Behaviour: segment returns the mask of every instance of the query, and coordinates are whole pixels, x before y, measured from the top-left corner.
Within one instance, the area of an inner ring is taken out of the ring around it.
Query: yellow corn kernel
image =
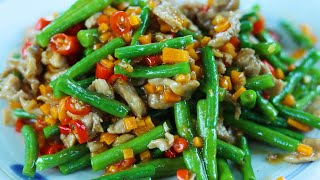
[[[128,117],[124,119],[124,124],[127,131],[130,131],[138,127],[138,126],[135,120],[135,117],[131,116],[133,117]]]
[[[246,78],[243,72],[240,72],[233,70],[231,72],[231,81],[233,85],[233,87],[236,91],[237,90],[241,87],[245,86],[246,82]]]
[[[203,76],[203,73],[201,67],[196,65],[191,65],[190,69],[191,67],[191,71],[195,72],[196,76],[199,78]]]
[[[46,86],[42,84],[39,86],[39,88],[41,95],[45,95],[53,93],[52,92],[52,88],[48,85]]]
[[[148,82],[145,86],[144,84],[144,90],[149,94],[155,94],[156,92],[156,87],[153,85],[149,83]]]
[[[198,137],[196,137],[193,139],[193,143],[196,148],[200,148],[203,147],[203,142],[202,138]]]
[[[152,121],[151,117],[150,116],[146,116],[144,119],[146,126],[149,130],[153,129],[155,126]]]
[[[129,16],[129,21],[131,25],[131,26],[136,27],[140,25],[141,21],[141,19],[136,15],[131,15],[133,16]]]
[[[171,48],[164,48],[162,54],[162,59],[164,63],[168,64],[172,64],[182,62],[188,62],[189,58],[189,52],[184,50],[177,49]]]
[[[302,49],[298,49],[294,51],[291,55],[291,57],[296,58],[294,59],[299,59],[303,57],[305,55],[306,51],[305,50],[301,48]]]
[[[188,83],[191,79],[191,78],[190,74],[180,74],[175,77],[175,81],[182,84]]]
[[[101,64],[108,68],[113,68],[114,66],[114,62],[112,60],[106,59],[104,59],[100,61]]]
[[[156,87],[156,93],[160,93],[159,94],[163,93],[164,89],[164,86],[162,85],[160,85]]]
[[[194,49],[189,49],[188,51],[191,58],[197,61],[200,59],[198,55]]]
[[[141,161],[143,161],[151,159],[151,154],[149,150],[147,150],[145,151],[141,153],[140,153],[139,157],[140,156]]]
[[[233,101],[237,101],[241,94],[245,91],[246,91],[246,88],[242,87],[240,88],[233,94],[231,98],[232,98]]]
[[[146,34],[148,35],[140,36],[138,39],[139,43],[142,44],[150,44],[152,41],[152,34],[150,33]]]
[[[288,118],[287,121],[288,125],[297,129],[304,132],[307,132],[311,130],[311,128],[307,125],[297,121],[291,118]]]
[[[134,133],[138,136],[139,136],[145,133],[150,131],[151,130],[146,127],[147,126],[142,126],[140,127],[139,127],[133,130]]]
[[[64,98],[59,102],[58,109],[58,118],[61,122],[62,121],[67,117],[67,111],[65,107],[65,101],[70,97],[68,96]]]
[[[184,48],[189,51],[189,50],[194,49],[194,45],[196,44],[193,43],[188,45]]]
[[[293,95],[291,94],[287,94],[289,95],[286,95],[282,102],[282,104],[287,105],[285,106],[290,106],[290,107],[295,105],[295,99]]]
[[[27,112],[31,111],[33,109],[37,106],[38,106],[37,101],[33,99],[29,102],[29,103],[27,107],[25,109]]]
[[[141,10],[142,11],[140,7],[138,6],[129,6],[125,12],[130,16],[131,15],[137,15],[141,14]]]
[[[145,120],[143,119],[138,119],[136,120],[138,127],[146,126]]]
[[[108,42],[109,38],[110,40],[111,34],[110,32],[104,32],[106,33],[102,33],[99,38],[101,42],[105,43]]]
[[[170,90],[166,90],[163,95],[162,98],[163,102],[168,103],[175,103],[180,101],[181,99],[182,98],[178,95],[174,93]]]
[[[302,155],[307,156],[311,156],[313,153],[313,148],[310,146],[303,144],[299,144],[297,148],[297,152],[301,154]]]
[[[168,24],[163,21],[160,21],[160,31],[163,33],[167,33],[171,32],[172,27]]]
[[[224,23],[228,20],[227,19],[221,15],[217,15],[212,21],[212,25],[216,25]]]
[[[118,136],[117,134],[106,133],[102,133],[100,137],[100,142],[103,142],[107,144],[107,145],[111,145],[116,139]]]
[[[220,77],[219,80],[219,86],[225,89],[226,90],[230,90],[228,91],[232,90],[232,85],[231,80],[229,76],[222,76],[224,77]]]
[[[57,123],[57,119],[55,119],[53,118],[49,116],[45,118],[45,122],[49,125],[55,125]]]
[[[128,44],[130,43],[132,38],[131,37],[131,33],[129,32],[130,33],[123,34],[122,37],[124,41]]]
[[[200,41],[201,43],[201,47],[203,47],[207,45],[208,45],[208,44],[211,40],[211,38],[207,36],[203,37]]]
[[[11,109],[15,109],[22,108],[22,105],[18,102],[14,101],[10,101],[9,105]]]
[[[98,27],[98,31],[104,33],[108,31],[109,29],[109,28],[108,24],[104,23],[103,23]]]
[[[117,9],[113,8],[110,6],[106,7],[103,11],[103,14],[108,15],[106,16],[110,16],[117,11],[119,11]]]
[[[219,33],[220,32],[224,32],[230,28],[231,27],[231,23],[228,21],[225,22],[221,24],[219,24],[214,27],[215,32]]]
[[[183,28],[184,27],[187,27],[189,25],[189,21],[186,19],[184,19],[182,23]]]
[[[58,119],[58,110],[57,106],[53,106],[50,110],[50,116],[55,119]]]
[[[235,58],[237,56],[236,49],[233,44],[229,43],[227,43],[227,44],[223,46],[220,50],[223,52],[230,54],[232,57],[233,58]]]
[[[201,44],[199,41],[197,41],[192,44],[194,44],[194,48],[192,49],[196,49],[200,48]]]
[[[278,67],[275,71],[275,74],[274,74],[277,79],[284,79],[285,76],[283,71],[279,68]]]
[[[103,45],[104,44],[98,43],[96,44],[94,44],[93,49],[94,50],[100,49]]]
[[[41,104],[40,109],[44,114],[49,115],[50,113],[50,111],[51,105],[47,103],[46,103],[42,105]]]
[[[288,65],[287,69],[289,70],[287,71],[292,71],[296,68],[294,64],[290,64],[292,65]]]
[[[124,159],[129,159],[134,158],[134,154],[133,149],[129,148],[128,149],[124,149],[122,150],[124,157]]]
[[[277,180],[286,180],[286,178],[282,176],[281,176],[276,179]]]

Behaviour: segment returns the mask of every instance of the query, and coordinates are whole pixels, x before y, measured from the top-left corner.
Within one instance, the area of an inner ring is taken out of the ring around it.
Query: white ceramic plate
[[[18,47],[22,40],[25,29],[34,24],[39,17],[65,10],[75,0],[62,0],[58,1],[46,0],[30,0],[26,1],[18,0],[0,0],[0,20],[1,24],[0,33],[0,59],[2,63],[0,63],[0,69],[4,69],[6,59],[11,51]],[[265,161],[266,153],[275,150],[257,143],[252,143],[253,155],[253,167],[258,180],[273,180],[280,176],[284,176],[289,180],[302,180],[300,179],[316,180],[320,179],[320,162],[308,163],[298,165],[294,165],[285,163],[273,164],[269,164]],[[266,17],[268,23],[272,26],[281,18],[286,18],[296,23],[307,23],[313,26],[315,32],[320,38],[320,24],[318,24],[320,1],[316,0],[301,1],[295,0],[260,0],[259,2],[262,8],[262,12]],[[11,128],[0,125],[0,179],[23,179],[14,172],[11,167],[15,164],[23,164],[24,150],[22,137]],[[98,176],[102,173],[94,173],[90,170],[83,171],[70,175],[64,176],[59,173],[57,169],[52,169],[38,173],[48,179],[52,180],[73,179],[79,178],[84,179],[90,179]],[[249,8],[257,1],[253,0],[244,0],[240,3],[243,9]],[[312,131],[309,136],[319,138],[319,131]],[[7,105],[2,100],[0,104],[0,109]],[[241,179],[238,173],[235,179]]]

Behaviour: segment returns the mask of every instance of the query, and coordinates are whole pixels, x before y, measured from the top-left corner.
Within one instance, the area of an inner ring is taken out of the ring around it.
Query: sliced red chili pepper
[[[119,74],[114,74],[108,79],[108,83],[111,84],[112,84],[118,79],[120,79],[124,81],[128,81],[128,78],[126,76]]]
[[[67,134],[71,133],[71,128],[69,126],[65,125],[59,125],[59,129],[61,134],[69,135]]]
[[[265,91],[263,91],[262,94],[263,97],[268,100],[270,99],[270,97],[269,93],[268,93]]]
[[[46,142],[46,139],[43,132],[38,132],[37,134],[37,138],[39,146],[40,150],[41,149],[45,146]]]
[[[262,60],[262,61],[269,69],[273,76],[275,75],[275,70],[273,66],[266,60]]]
[[[26,51],[28,47],[29,47],[33,44],[32,43],[30,39],[26,39],[21,49],[21,53],[22,57],[26,57],[27,53],[27,51]]]
[[[179,169],[177,172],[176,177],[177,175],[177,180],[189,180],[190,178],[189,174],[189,170],[185,169]]]
[[[261,15],[258,20],[254,23],[253,28],[253,29],[252,33],[254,34],[258,34],[264,30],[265,28],[265,21],[263,17]]]
[[[133,166],[136,161],[136,159],[134,158],[128,158],[130,159],[126,159],[121,161],[120,162],[113,165],[107,167],[105,172],[108,174],[110,174],[118,172],[129,168],[129,167]]]
[[[86,126],[81,122],[83,121],[77,120],[74,120],[70,121],[70,126],[73,133],[74,134],[75,134],[77,138],[79,143],[82,144],[88,141],[89,139],[89,135],[87,131],[86,130]]]
[[[148,66],[153,67],[151,66],[156,66],[162,64],[162,61],[160,56],[158,55],[154,55],[156,56],[148,56],[144,58],[145,60],[145,62]]]
[[[89,114],[91,111],[91,106],[87,104],[83,104],[81,103],[80,105],[80,101],[77,100],[71,97],[69,97],[65,102],[65,107],[67,110],[68,111],[73,114],[83,116]]]
[[[43,130],[43,127],[44,129],[47,125],[47,123],[41,119],[38,118],[36,121],[36,122],[33,127],[34,127],[34,129],[38,132]]]
[[[165,157],[172,158],[178,157],[177,156],[177,152],[172,148],[168,149],[170,150],[165,151],[165,154],[164,152]]]
[[[68,117],[64,119],[61,121],[62,126],[63,125],[69,125],[69,124],[72,119]]]
[[[64,148],[64,146],[60,144],[51,144],[53,145],[48,145],[44,146],[41,150],[41,154],[43,155],[54,154],[60,151]]]
[[[35,29],[40,31],[41,30],[45,28],[45,27],[51,23],[52,22],[44,18],[40,18],[37,22],[35,26]]]
[[[118,11],[114,13],[113,13],[111,17],[110,18],[110,22],[111,28],[116,34],[121,35],[128,33],[131,29],[132,28],[127,13],[126,13],[122,11]]]
[[[77,24],[69,28],[66,32],[67,35],[72,36],[77,36],[78,32],[86,27],[84,25],[83,23],[78,23],[80,24]]]
[[[188,141],[186,139],[179,137],[180,138],[175,138],[173,146],[174,150],[178,153],[180,153],[184,151],[186,148],[187,150],[188,145]]]
[[[96,73],[95,73],[97,78],[102,79],[108,80],[112,75],[114,73],[114,69],[113,68],[109,68],[105,66],[100,62],[96,64]]]
[[[16,120],[15,124],[15,128],[16,132],[19,132],[20,133],[23,126],[27,124],[26,121],[27,120],[21,119],[20,118]]]
[[[240,44],[240,40],[235,36],[230,39],[230,43],[234,45],[234,47],[238,48]]]
[[[52,37],[50,42],[50,46],[53,51],[57,52],[62,55],[74,55],[78,53],[81,49],[81,46],[76,36],[69,36],[63,33],[59,33],[61,34],[57,34]]]

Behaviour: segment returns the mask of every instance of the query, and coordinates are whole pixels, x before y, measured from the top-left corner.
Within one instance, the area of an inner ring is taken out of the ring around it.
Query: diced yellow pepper
[[[140,25],[141,21],[141,19],[136,15],[131,15],[133,16],[129,16],[129,21],[131,25],[131,26],[136,27]]]
[[[149,150],[147,150],[145,151],[141,153],[140,153],[139,157],[140,156],[141,161],[143,161],[151,159],[151,154]]]
[[[106,133],[102,133],[100,137],[100,142],[103,142],[107,144],[108,145],[112,144],[116,139],[118,136],[117,134]]]
[[[137,128],[138,126],[135,120],[135,117],[131,116],[133,117],[128,117],[124,119],[124,121],[125,127],[127,131],[130,131]]]
[[[163,62],[167,64],[172,64],[182,62],[188,62],[189,58],[189,52],[184,50],[169,48],[165,48],[163,49],[162,58]]]
[[[150,33],[146,34],[148,35],[144,35],[138,38],[140,44],[150,44],[152,41],[152,34]]]
[[[123,149],[122,152],[123,150],[124,159],[129,159],[134,158],[134,154],[133,149],[129,148],[127,149]]]

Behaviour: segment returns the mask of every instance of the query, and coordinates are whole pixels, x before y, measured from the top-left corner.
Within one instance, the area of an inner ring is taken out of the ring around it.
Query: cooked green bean
[[[140,18],[141,18],[141,25],[139,27],[135,32],[132,37],[131,43],[130,44],[131,46],[138,45],[139,43],[138,39],[144,34],[149,25],[150,21],[150,8],[147,6],[145,6],[142,10]],[[129,59],[125,58],[121,60],[125,62],[127,63],[129,63],[132,61]]]
[[[309,92],[307,96],[305,96],[302,98],[296,101],[295,106],[298,109],[303,109],[315,99],[320,93],[320,88],[316,88],[316,89]]]
[[[246,108],[251,109],[255,106],[257,97],[257,93],[253,90],[247,90],[243,92],[240,96],[240,102],[241,106],[245,107]]]
[[[269,119],[269,118],[257,113],[254,113],[247,110],[242,111],[242,112],[240,117],[244,119],[250,120],[260,124],[269,125],[267,126],[281,127],[285,128],[288,127],[286,120],[280,117],[278,117],[274,120]]]
[[[253,10],[243,15],[242,16],[240,19],[242,21],[248,20],[252,22],[254,22],[258,20],[259,18],[256,10]]]
[[[248,21],[241,21],[241,24],[240,29],[242,33],[252,32],[251,31],[253,30],[253,26],[252,22]]]
[[[276,120],[278,114],[278,110],[266,99],[264,99],[260,93],[257,93],[257,105],[260,109],[264,115],[268,117],[268,119],[272,120]]]
[[[208,116],[207,115],[208,120],[207,121],[206,126],[210,128],[215,128],[218,121],[218,117],[219,111],[218,109],[219,105],[219,94],[218,96],[219,91],[218,86],[219,88],[218,72],[216,62],[213,53],[212,48],[208,46],[202,48],[202,59],[204,64],[204,68],[206,83],[207,84],[206,93]]]
[[[204,139],[205,138],[207,137],[206,133],[207,133],[205,129],[206,129],[207,113],[207,104],[206,100],[199,100],[197,103],[197,134]]]
[[[303,123],[315,128],[320,128],[320,118],[307,112],[301,111],[303,110],[296,109],[281,105],[277,104],[276,106],[280,113],[286,117],[289,117],[295,119],[295,120]]]
[[[284,63],[288,65],[294,64],[296,60],[294,58],[290,57],[284,52],[280,52],[279,56],[278,56],[280,60]]]
[[[281,25],[284,30],[289,34],[298,45],[306,49],[309,49],[313,47],[314,46],[311,39],[309,38],[301,32],[293,25],[287,21],[281,21],[280,25]]]
[[[217,158],[218,174],[218,179],[221,180],[232,180],[234,179],[231,171],[228,164],[227,160],[226,160],[222,158]]]
[[[151,67],[134,67],[134,68],[133,72],[128,72],[120,67],[121,66],[115,66],[114,69],[115,74],[121,74],[131,78],[162,78],[173,77],[179,74],[188,74],[191,72],[190,68],[190,64],[187,62],[181,62],[183,63],[178,63],[170,65],[163,65]]]
[[[51,22],[51,23],[36,36],[36,40],[38,44],[42,47],[46,47],[47,46],[49,42],[51,37],[56,34],[63,32],[72,26],[77,24],[86,19],[97,12],[101,11],[102,10],[107,6],[111,4],[112,0],[93,0],[89,1],[86,1],[81,7],[77,7],[76,10],[73,11],[69,13],[62,18],[56,21]]]
[[[52,126],[48,126],[43,129],[43,131],[45,138],[49,138],[60,133],[60,131],[58,125],[50,125]]]
[[[95,43],[99,38],[98,30],[96,29],[87,29],[85,30],[80,30],[77,35],[77,37],[80,43],[83,47],[88,48],[93,47],[93,46]]]
[[[247,89],[251,89],[257,91],[263,90],[274,87],[275,85],[275,81],[274,83],[273,76],[270,74],[266,74],[264,75],[260,75],[249,78],[246,81],[246,85]]]
[[[231,115],[226,115],[225,118],[229,124],[241,130],[246,134],[254,138],[267,143],[271,145],[287,151],[292,152],[296,151],[297,147],[300,143],[301,142],[297,140],[287,136],[279,132],[272,130],[268,128],[249,121],[241,119],[235,120],[234,117],[230,116]]]
[[[271,36],[266,30],[261,31],[257,36],[258,38],[261,42],[275,42],[275,41]]]
[[[31,178],[34,177],[36,169],[36,159],[37,161],[39,151],[38,142],[37,136],[32,127],[28,125],[25,125],[22,129],[21,131],[24,138],[25,148],[25,160],[23,169],[22,174],[23,174]]]
[[[112,2],[115,3],[117,5],[121,4],[122,3],[129,3],[130,6],[135,6],[146,7],[148,1],[146,0],[119,0]]]
[[[201,177],[207,180],[207,176],[203,160],[202,159],[199,150],[193,146],[190,142],[192,142],[194,137],[195,137],[194,132],[194,128],[192,127],[190,114],[190,110],[186,101],[182,101],[177,103],[174,105],[175,123],[176,121],[178,135],[186,139],[189,143],[189,145],[188,149],[184,150],[183,153],[183,157],[186,165],[188,169],[195,173],[197,177]]]
[[[239,140],[239,145],[241,149],[242,149],[245,154],[244,158],[244,162],[241,166],[242,173],[243,175],[243,179],[248,180],[254,180],[256,179],[254,174],[251,162],[251,157],[249,147],[247,141],[247,140],[243,135]]]
[[[134,153],[134,154],[138,154],[148,149],[148,144],[153,140],[163,137],[165,133],[165,131],[162,125],[159,125],[159,126],[144,134],[127,142],[120,145],[112,148],[108,150],[93,157],[92,156],[91,162],[93,170],[95,171],[103,169],[109,165],[111,165],[120,161],[123,160],[123,154],[122,150],[128,148],[129,148],[133,149]]]
[[[174,48],[180,48],[192,43],[194,38],[190,35],[191,36],[179,37],[161,42],[144,45],[141,45],[129,46],[116,49],[115,54],[115,56],[119,59],[123,59],[125,58],[130,59],[138,57],[148,56],[158,54],[162,52],[163,48],[167,47]]]
[[[301,141],[304,139],[304,135],[290,130],[288,129],[281,128],[275,127],[269,127],[274,130],[290,137],[298,140]]]
[[[301,62],[301,63],[296,69],[291,72],[290,72],[286,78],[287,83],[283,90],[282,90],[280,94],[273,98],[272,102],[275,104],[275,103],[279,103],[284,97],[292,92],[296,86],[302,79],[307,73],[309,71],[310,67],[313,67],[320,58],[320,52],[317,51],[312,49],[308,54]]]
[[[243,163],[244,155],[245,155],[243,151],[239,148],[223,141],[218,139],[217,142],[217,152],[218,156],[224,158],[224,159],[228,159],[238,164],[242,164]]]
[[[129,110],[129,108],[125,105],[118,101],[111,99],[108,98],[95,92],[90,91],[79,86],[75,81],[68,78],[60,78],[56,86],[56,87],[59,91],[69,95],[77,98],[82,101],[87,103],[105,112],[113,115],[119,117],[124,117],[128,114]]]
[[[180,30],[177,34],[179,36],[185,36],[192,35],[194,39],[200,40],[203,36],[201,33],[202,32],[196,32],[186,29],[182,29],[184,30]]]
[[[251,46],[250,35],[247,33],[239,33],[239,37],[240,43],[241,48],[251,48],[252,44]]]
[[[90,77],[79,81],[77,81],[78,85],[82,87],[82,88],[86,88],[89,87],[96,78],[97,77]]]
[[[279,58],[275,55],[272,55],[265,57],[270,64],[275,68],[279,68],[280,69],[284,72],[287,72],[287,66],[281,62]]]
[[[15,109],[14,108],[13,113],[17,118],[32,119],[36,119],[36,115],[34,114],[29,113],[22,109]]]
[[[138,166],[132,167],[128,169],[124,170],[114,173],[105,175],[95,179],[96,180],[113,180],[132,179],[136,179],[148,177],[152,176],[156,173],[154,167],[150,165],[145,165],[143,166]]]
[[[46,155],[39,157],[36,163],[37,169],[41,171],[47,169],[57,166],[59,166],[69,162],[72,161],[76,160],[86,154],[89,153],[89,149],[86,146],[86,144],[81,144],[83,145],[76,145],[72,147],[68,148],[54,154]]]
[[[89,154],[86,155],[80,158],[75,160],[59,166],[59,171],[60,169],[61,173],[65,175],[68,174],[72,173],[85,168],[91,166],[91,155]]]

